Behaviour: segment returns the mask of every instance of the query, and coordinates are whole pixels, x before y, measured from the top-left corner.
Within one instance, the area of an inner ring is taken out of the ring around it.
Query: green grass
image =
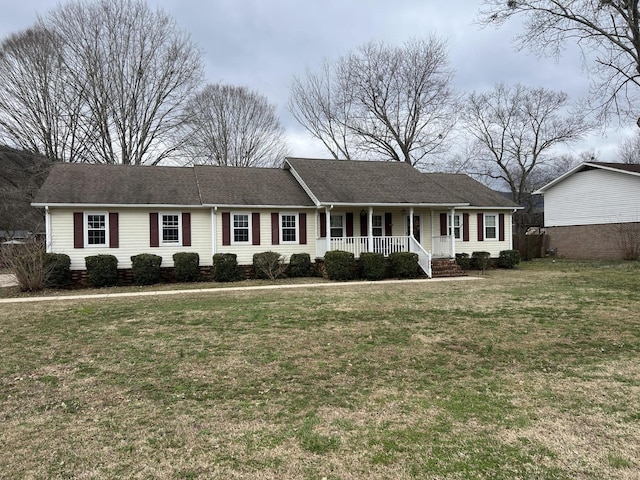
[[[97,478],[450,479],[510,479],[637,478],[640,430],[640,266],[636,263],[595,263],[535,261],[513,271],[490,270],[481,280],[358,286],[342,283],[334,287],[184,294],[176,296],[9,304],[0,305],[0,470],[3,478]]]

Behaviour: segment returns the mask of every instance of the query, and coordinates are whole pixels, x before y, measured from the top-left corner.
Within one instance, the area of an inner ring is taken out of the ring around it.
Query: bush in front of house
[[[511,269],[516,267],[520,262],[521,258],[518,250],[504,250],[499,252],[498,263],[499,268]]]
[[[283,276],[284,276],[287,267],[286,265],[284,256],[277,252],[269,251],[264,252],[253,254],[253,265],[255,277],[259,279],[265,279],[274,280]]]
[[[212,272],[213,280],[217,282],[231,282],[239,280],[237,256],[238,255],[230,253],[218,253],[213,256],[213,261]]]
[[[393,277],[402,278],[415,278],[418,276],[419,272],[418,254],[410,252],[394,252],[389,255],[389,259],[391,274]]]
[[[118,281],[117,264],[118,262],[116,257],[112,255],[103,254],[84,257],[87,271],[87,275],[90,285],[97,288],[112,286],[117,285]]]
[[[195,252],[178,252],[173,255],[174,267],[174,276],[177,282],[195,282],[200,279],[199,258],[199,254]]]
[[[374,281],[383,279],[385,277],[386,269],[385,259],[383,253],[367,252],[361,253],[359,258],[360,264],[360,274],[363,279]]]
[[[68,288],[71,282],[71,275],[70,268],[71,260],[69,256],[65,254],[55,253],[43,253],[43,263],[45,274],[45,286],[51,288]]]
[[[490,252],[482,251],[473,251],[471,258],[471,265],[473,269],[479,270],[483,272],[490,266]]]
[[[152,254],[144,253],[131,257],[133,278],[134,285],[152,285],[160,282],[161,278],[161,273],[160,266],[162,262],[162,257]]]
[[[469,254],[467,253],[456,253],[455,256],[456,262],[464,271],[469,270],[471,267],[471,259]]]
[[[292,254],[290,258],[289,265],[289,277],[306,277],[311,275],[311,262],[310,255],[306,253],[300,253],[298,254]]]
[[[355,275],[355,261],[353,253],[339,250],[334,250],[325,253],[324,262],[327,276],[330,280],[345,281],[353,279]]]

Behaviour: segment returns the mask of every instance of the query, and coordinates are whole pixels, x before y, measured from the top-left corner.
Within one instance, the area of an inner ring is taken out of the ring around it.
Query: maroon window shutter
[[[307,244],[307,226],[306,213],[299,213],[299,244]]]
[[[463,241],[468,242],[469,240],[469,214],[464,212],[463,217]]]
[[[385,214],[385,236],[391,236],[392,234],[392,213],[388,212],[386,213]]]
[[[504,242],[505,238],[505,216],[502,212],[500,215],[499,213],[499,240]]]
[[[222,212],[222,239],[223,245],[231,245],[231,234],[230,213],[228,212]]]
[[[252,245],[260,245],[261,238],[260,237],[260,213],[255,211],[252,215]]]
[[[351,212],[347,212],[346,215],[346,236],[349,237],[353,237],[353,232],[354,234],[353,227],[353,213]]]
[[[483,241],[484,239],[484,231],[483,218],[483,214],[478,212],[477,217],[477,231],[478,241]]]
[[[271,213],[271,232],[272,242],[271,240],[272,245],[278,245],[279,243],[279,213],[275,212]]]
[[[323,238],[327,236],[326,227],[326,213],[322,212],[324,213],[320,213],[320,237]]]
[[[361,214],[360,219],[360,235],[363,237],[368,236],[368,215],[367,215],[362,216]]]
[[[109,248],[119,248],[119,216],[117,212],[109,212]]]
[[[191,237],[191,216],[189,212],[182,212],[182,246],[191,246],[192,242]]]
[[[447,213],[440,213],[440,235],[442,236],[446,236],[448,235],[447,222]]]
[[[74,241],[74,248],[84,248],[84,216],[82,212],[74,212],[73,217],[74,225],[73,223]]]
[[[159,238],[158,217],[158,213],[149,213],[150,223],[150,247],[159,247]]]

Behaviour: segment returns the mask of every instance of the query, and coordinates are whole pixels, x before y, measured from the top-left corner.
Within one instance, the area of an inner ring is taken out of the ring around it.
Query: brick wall
[[[549,249],[555,249],[557,256],[561,258],[584,260],[616,260],[623,259],[623,251],[621,245],[621,228],[633,227],[640,231],[640,223],[626,224],[582,225],[576,226],[546,227],[546,233],[549,238]],[[640,242],[640,236],[636,241]]]

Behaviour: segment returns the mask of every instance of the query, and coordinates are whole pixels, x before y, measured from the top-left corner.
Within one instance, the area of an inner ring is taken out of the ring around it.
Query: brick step
[[[432,277],[436,278],[466,276],[466,274],[454,259],[439,259],[437,260],[432,260]]]

